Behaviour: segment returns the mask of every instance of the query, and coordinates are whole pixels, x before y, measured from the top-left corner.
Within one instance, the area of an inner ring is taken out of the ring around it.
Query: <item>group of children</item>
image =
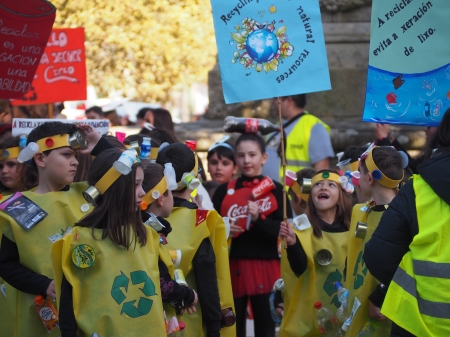
[[[200,185],[200,163],[195,151],[185,144],[160,145],[153,158],[140,160],[136,151],[121,144],[114,146],[88,125],[76,126],[54,122],[38,126],[27,137],[27,144],[36,143],[39,149],[27,163],[18,163],[19,139],[3,144],[2,195],[0,202],[0,227],[2,234],[0,253],[0,276],[4,281],[0,303],[0,331],[7,336],[43,336],[48,334],[36,310],[35,297],[39,295],[55,300],[58,309],[60,330],[50,331],[54,336],[183,336],[246,336],[247,303],[251,303],[256,337],[275,337],[275,323],[272,318],[270,298],[274,284],[283,277],[284,287],[275,306],[282,318],[279,337],[320,336],[324,332],[317,322],[314,303],[319,301],[334,312],[341,306],[335,287],[337,281],[349,289],[348,304],[349,311],[360,303],[347,327],[347,336],[355,336],[371,316],[382,323],[375,336],[388,336],[389,322],[379,311],[387,288],[369,274],[362,258],[364,247],[404,177],[405,159],[392,147],[358,148],[359,154],[350,156],[350,168],[359,202],[353,208],[342,176],[345,172],[329,169],[318,171],[304,169],[298,172],[288,192],[290,199],[283,214],[283,186],[264,177],[261,170],[267,159],[264,140],[256,134],[242,133],[232,146],[224,140],[214,144],[208,152],[208,169],[212,178],[220,184],[212,194],[213,210],[201,209],[191,195]],[[85,182],[73,183],[79,163],[76,156],[93,156]],[[74,139],[85,138],[87,145],[79,149],[73,144]],[[279,238],[285,241],[280,263]],[[36,172],[22,179],[24,169]],[[261,186],[271,186],[261,193]],[[308,177],[312,186],[308,192]],[[239,168],[240,177],[234,177]]]

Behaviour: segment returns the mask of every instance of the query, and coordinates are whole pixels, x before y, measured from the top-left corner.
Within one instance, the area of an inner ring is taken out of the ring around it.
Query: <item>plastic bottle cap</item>
[[[349,326],[344,323],[342,326],[342,330],[346,332],[348,331],[349,327]]]
[[[38,295],[35,297],[35,301],[36,305],[41,306],[43,306],[44,305],[46,301],[42,295]]]
[[[318,309],[322,308],[322,303],[320,302],[316,302],[314,305],[315,308]]]
[[[90,210],[88,209],[90,208],[88,204],[82,204],[80,208],[83,213],[85,213]]]
[[[338,281],[336,282],[335,283],[335,288],[338,289],[342,287],[343,287],[342,283]]]
[[[179,320],[179,324],[180,330],[184,330],[186,326],[186,324],[184,322],[180,321]]]

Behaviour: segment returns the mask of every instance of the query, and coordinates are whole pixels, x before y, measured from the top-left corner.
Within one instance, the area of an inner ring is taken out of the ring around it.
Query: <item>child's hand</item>
[[[286,242],[288,246],[294,245],[296,242],[296,236],[291,226],[288,224],[284,222],[281,222],[279,237],[282,239],[286,238]]]
[[[256,221],[258,218],[260,214],[259,213],[259,207],[257,202],[252,201],[248,201],[248,212],[251,217],[252,222]]]
[[[90,154],[92,150],[97,144],[101,138],[101,134],[90,125],[84,124],[78,124],[77,127],[80,131],[82,131],[86,138],[87,142],[87,148],[82,150],[79,150],[80,153],[85,153]]]
[[[284,304],[285,303],[279,303],[275,309],[276,314],[279,319],[282,319],[283,318]]]
[[[369,300],[369,305],[368,309],[369,313],[369,317],[377,321],[381,321],[386,319],[386,317],[382,314],[381,314],[380,310],[381,309],[376,306]]]
[[[56,299],[55,285],[54,280],[52,280],[49,285],[46,291],[46,294],[47,296],[53,298],[51,299]]]
[[[230,226],[230,237],[234,237],[239,233],[245,232],[244,231],[244,229],[236,225],[233,224],[235,223],[231,223]]]

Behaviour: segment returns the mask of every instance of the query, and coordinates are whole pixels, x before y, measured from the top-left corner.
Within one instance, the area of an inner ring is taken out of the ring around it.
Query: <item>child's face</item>
[[[372,186],[370,182],[372,179],[369,173],[364,170],[365,169],[360,167],[359,169],[360,173],[359,186],[361,190],[361,194],[365,197],[367,198],[371,198],[372,196]]]
[[[219,159],[215,152],[208,161],[208,172],[210,173],[212,180],[216,181],[220,183],[226,183],[230,181],[237,170],[232,160],[224,156]]]
[[[329,180],[321,180],[316,183],[312,188],[311,193],[311,199],[314,204],[315,208],[319,211],[327,211],[337,207],[338,199],[339,201],[340,191],[341,187],[336,182]]]
[[[173,198],[172,192],[169,189],[167,192],[167,195],[163,194],[162,197],[161,215],[164,219],[165,218],[169,217],[172,211],[174,203]]]
[[[145,195],[145,193],[142,187],[142,183],[144,178],[144,173],[142,168],[138,167],[136,171],[135,186],[135,194],[136,208],[136,212],[139,208],[140,210],[140,205],[142,201],[142,199]]]
[[[20,173],[18,169],[18,163],[16,159],[9,159],[0,161],[0,180],[3,185],[10,190],[17,190],[17,191],[21,189],[21,184]]]
[[[72,184],[75,176],[78,164],[79,164],[76,157],[77,156],[77,152],[69,147],[62,147],[53,150],[46,156],[44,156],[46,172],[46,178],[50,181],[55,185],[65,186]]]
[[[241,141],[236,148],[236,163],[242,174],[248,177],[252,177],[257,176],[262,174],[262,166],[266,163],[267,159],[267,153],[262,153],[258,143],[254,141]]]

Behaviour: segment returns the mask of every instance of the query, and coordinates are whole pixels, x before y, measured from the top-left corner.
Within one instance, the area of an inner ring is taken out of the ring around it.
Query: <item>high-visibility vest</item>
[[[419,232],[413,239],[408,251],[403,258],[389,287],[381,312],[402,328],[417,336],[423,337],[434,336],[438,337],[445,336],[450,336],[450,271],[450,222],[450,205],[436,195],[432,188],[418,175],[414,175],[413,187],[414,187]]]
[[[286,161],[286,170],[291,170],[296,172],[306,167],[312,167],[309,155],[309,144],[312,128],[318,123],[322,124],[330,134],[330,127],[318,118],[305,111],[305,113],[296,124],[290,133],[286,136],[286,147],[285,151]],[[283,178],[283,170],[281,165],[280,170],[280,182]]]
[[[306,254],[307,258],[307,267],[305,272],[299,277],[293,273],[288,261],[286,250],[282,249],[281,266],[282,275],[285,285],[285,289],[283,294],[284,302],[284,316],[282,320],[279,335],[281,337],[317,337],[322,336],[318,328],[315,308],[314,303],[318,301],[322,302],[323,306],[334,312],[340,305],[334,283],[338,281],[343,283],[343,278],[347,246],[348,232],[334,233],[330,233],[322,231],[323,238],[317,238],[313,233],[313,227],[302,230],[293,229]],[[332,255],[331,262],[327,265],[321,265],[317,262],[316,257],[317,252],[327,249]]]
[[[351,311],[356,297],[360,301],[361,305],[354,315],[348,330],[345,336],[352,337],[357,335],[369,318],[368,307],[369,309],[369,297],[377,287],[380,282],[375,279],[368,270],[364,261],[363,256],[365,245],[370,238],[377,227],[384,212],[370,210],[368,202],[364,204],[356,204],[353,208],[349,232],[347,256],[346,280],[345,287],[349,290],[348,307],[349,314]],[[374,337],[382,337],[389,336],[391,328],[391,321],[387,319],[379,322],[380,326],[373,334]],[[358,222],[363,222],[367,224],[367,230],[364,238],[354,237]]]

